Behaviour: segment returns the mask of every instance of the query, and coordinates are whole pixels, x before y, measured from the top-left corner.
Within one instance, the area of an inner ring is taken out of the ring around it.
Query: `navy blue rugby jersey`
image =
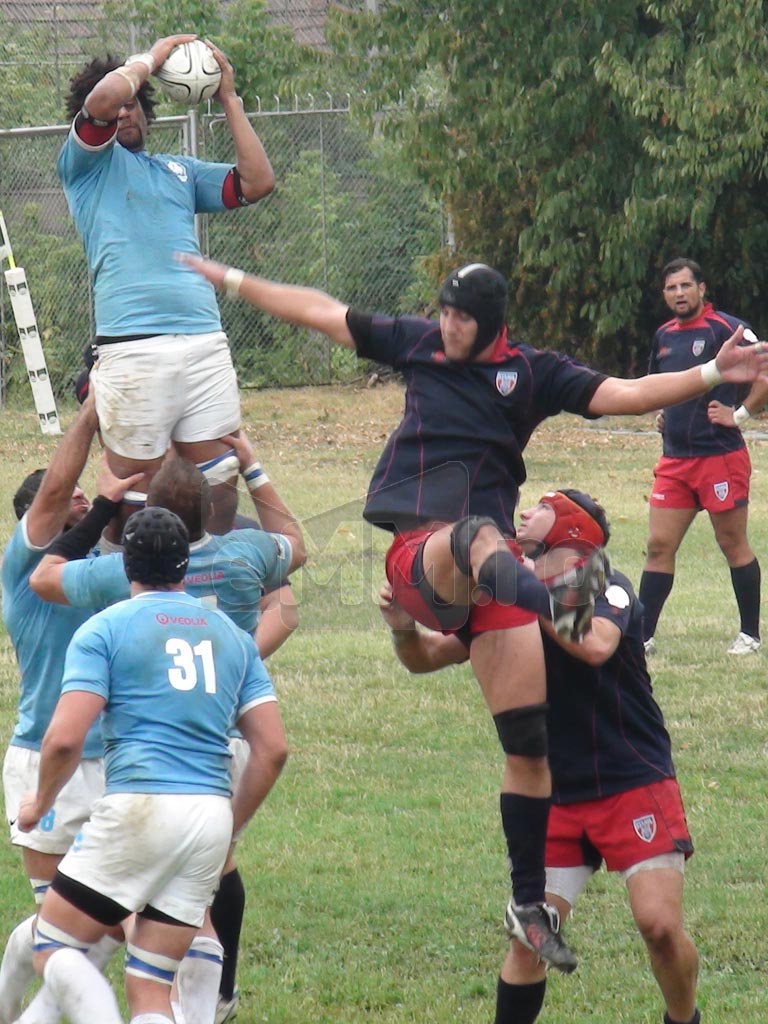
[[[665,456],[677,458],[703,457],[721,454],[743,448],[745,444],[740,430],[710,423],[707,416],[707,405],[712,399],[731,406],[739,405],[749,390],[748,386],[722,383],[703,395],[664,410],[663,452]],[[649,373],[679,371],[703,364],[715,358],[723,344],[740,324],[748,326],[744,321],[723,312],[715,311],[711,304],[706,304],[697,320],[680,324],[675,318],[662,325],[654,336],[649,365]]]
[[[641,631],[642,608],[628,579],[618,571],[612,571],[605,590],[596,601],[595,617],[611,620],[621,631],[622,637],[614,654],[600,667],[591,666],[570,655],[543,633],[548,695],[549,758],[553,783],[553,803],[564,804],[598,799],[675,776],[670,739],[659,707],[653,698],[651,681],[647,671]]]
[[[588,417],[587,406],[606,376],[558,354],[509,341],[503,331],[489,362],[459,362],[446,359],[438,321],[412,317],[393,318],[348,311],[347,321],[360,357],[391,366],[403,374],[406,384],[404,417],[385,445],[370,483],[364,517],[375,525],[392,530],[410,529],[433,520],[450,523],[470,514],[491,516],[503,531],[512,533],[519,488],[526,478],[523,452],[535,428],[544,420],[565,410]]]

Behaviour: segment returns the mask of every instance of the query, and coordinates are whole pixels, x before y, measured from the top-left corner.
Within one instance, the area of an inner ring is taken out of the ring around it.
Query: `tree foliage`
[[[513,294],[509,320],[516,332],[539,344],[548,342],[619,370],[641,369],[649,337],[660,316],[658,270],[668,258],[685,253],[702,261],[718,302],[759,324],[764,317],[758,288],[768,253],[765,165],[766,103],[766,13],[758,0],[675,0],[641,4],[628,0],[540,0],[534,9],[519,0],[478,4],[473,0],[454,0],[450,6],[415,0],[394,0],[377,14],[338,12],[332,26],[332,43],[369,97],[369,112],[401,145],[411,165],[445,203],[452,217],[457,251],[442,254],[435,271],[459,260],[483,258],[508,274]]]

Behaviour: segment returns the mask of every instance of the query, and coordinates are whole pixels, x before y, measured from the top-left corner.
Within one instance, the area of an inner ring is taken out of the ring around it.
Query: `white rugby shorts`
[[[165,456],[170,440],[189,442],[213,440],[237,430],[240,425],[239,390],[227,338],[223,331],[198,335],[170,334],[134,341],[115,342],[99,346],[98,357],[91,374],[102,439],[106,446],[120,456],[136,460],[149,460]]]
[[[212,892],[218,883],[232,837],[232,813],[230,797],[206,794],[143,793],[117,793],[107,795],[97,802],[79,837],[60,864],[60,871],[132,911],[140,911],[148,904],[175,919],[194,926],[200,926]]]
[[[6,813],[10,829],[10,837],[13,844],[46,854],[63,856],[75,840],[83,824],[89,817],[93,806],[104,793],[105,783],[103,759],[83,759],[72,777],[57,796],[54,806],[31,832],[21,832],[15,824],[21,799],[24,795],[37,789],[40,752],[12,744],[8,747],[3,764],[3,782]]]

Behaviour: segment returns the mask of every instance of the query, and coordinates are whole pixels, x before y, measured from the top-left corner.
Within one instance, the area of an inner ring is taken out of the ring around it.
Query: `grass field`
[[[242,1024],[487,1024],[493,1019],[495,984],[506,943],[500,921],[509,889],[497,806],[501,759],[494,730],[468,668],[460,667],[427,677],[411,677],[397,664],[375,603],[387,537],[364,526],[359,514],[370,470],[403,401],[397,385],[259,393],[244,396],[245,421],[272,478],[304,523],[312,556],[295,583],[303,622],[297,634],[270,661],[291,745],[291,758],[275,790],[254,820],[238,850],[248,898],[239,974]],[[651,664],[656,696],[667,718],[697,854],[687,866],[687,924],[701,955],[700,1002],[706,1024],[762,1024],[768,1017],[765,981],[768,959],[765,780],[767,756],[765,654],[737,660],[724,653],[739,627],[728,572],[705,517],[699,517],[684,544],[676,584],[658,630],[659,653]],[[650,472],[660,445],[649,418],[590,422],[563,416],[541,428],[528,449],[529,480],[522,493],[525,506],[551,486],[579,486],[603,501],[613,522],[612,559],[637,585],[643,560]],[[661,1002],[631,920],[620,879],[600,873],[568,926],[568,938],[582,959],[576,975],[550,977],[542,1024],[659,1024]],[[54,444],[41,437],[31,414],[0,413],[0,451],[4,467],[0,514],[3,541],[12,530],[11,494],[24,474],[47,461]],[[768,542],[768,449],[758,421],[748,435],[754,468],[750,539],[759,554]],[[32,908],[17,852],[0,843],[0,937]],[[14,720],[17,681],[12,652],[3,633],[0,669],[0,721],[5,742]]]

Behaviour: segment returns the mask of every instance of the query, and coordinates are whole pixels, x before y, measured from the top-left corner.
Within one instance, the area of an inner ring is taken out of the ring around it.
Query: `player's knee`
[[[125,974],[135,978],[149,980],[165,985],[170,989],[179,966],[180,960],[154,952],[143,949],[129,942],[126,949]]]
[[[495,714],[493,718],[502,748],[507,755],[531,758],[544,758],[548,754],[546,713],[548,705],[544,703],[511,709]]]
[[[468,516],[456,522],[452,527],[450,537],[451,552],[455,563],[460,572],[467,576],[472,576],[470,550],[474,541],[481,529],[485,527],[492,527],[498,532],[498,528],[494,520],[489,517],[477,516]]]

